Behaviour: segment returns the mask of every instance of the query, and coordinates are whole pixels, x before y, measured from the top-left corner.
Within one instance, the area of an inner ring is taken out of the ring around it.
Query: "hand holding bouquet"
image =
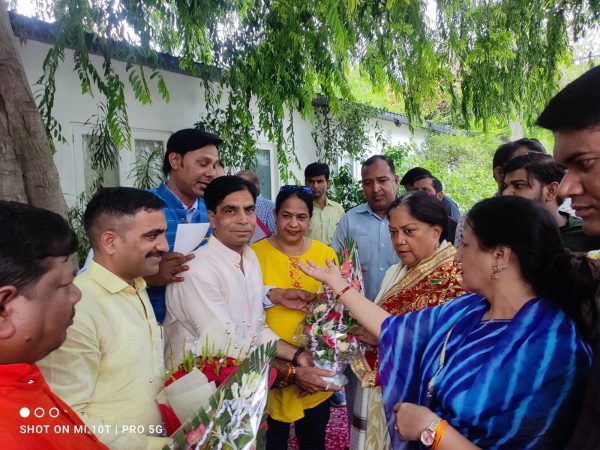
[[[325,378],[324,380],[342,387],[348,381],[342,373],[346,365],[353,357],[358,348],[358,343],[356,338],[351,332],[356,323],[342,303],[336,300],[333,290],[325,283],[324,290],[313,304],[310,312],[302,323],[297,338],[298,342],[313,355],[316,367],[322,368],[336,372],[335,377]],[[341,263],[340,270],[342,275],[350,285],[360,292],[364,290],[363,286],[362,275],[356,244],[353,239],[348,238],[343,249],[338,254],[338,259]]]

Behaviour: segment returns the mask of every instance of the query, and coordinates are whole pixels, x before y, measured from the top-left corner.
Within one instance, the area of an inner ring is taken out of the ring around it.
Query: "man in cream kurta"
[[[94,259],[87,270],[76,278],[75,283],[82,291],[82,300],[77,306],[73,325],[69,328],[65,343],[39,363],[47,382],[80,416],[92,431],[112,450],[130,450],[161,449],[169,440],[162,437],[162,420],[155,398],[162,386],[162,380],[165,375],[162,332],[157,323],[142,277],[157,272],[161,254],[169,250],[165,235],[166,226],[162,201],[149,192],[131,188],[107,188],[99,191],[88,204],[84,219],[94,250]]]
[[[213,235],[206,245],[195,251],[195,258],[191,260],[183,282],[170,284],[167,288],[167,312],[164,324],[166,337],[165,354],[167,361],[172,360],[174,366],[178,365],[182,358],[182,352],[184,348],[198,354],[207,343],[211,347],[222,350],[235,357],[242,355],[250,349],[270,341],[275,341],[280,338],[266,326],[263,305],[263,285],[261,269],[254,251],[245,244],[241,254],[229,248]]]

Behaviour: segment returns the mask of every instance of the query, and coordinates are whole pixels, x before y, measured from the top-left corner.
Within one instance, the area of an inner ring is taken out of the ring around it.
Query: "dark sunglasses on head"
[[[280,192],[301,192],[307,195],[313,196],[313,191],[310,187],[298,185],[285,185],[280,188]]]

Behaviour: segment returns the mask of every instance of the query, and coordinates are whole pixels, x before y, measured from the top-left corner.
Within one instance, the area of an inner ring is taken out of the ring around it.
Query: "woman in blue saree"
[[[464,289],[473,293],[458,298],[442,306],[429,308],[400,316],[391,316],[348,287],[335,267],[301,266],[306,273],[331,286],[351,312],[369,331],[379,336],[380,376],[388,427],[394,448],[416,448],[432,446],[435,450],[484,448],[529,449],[559,449],[564,447],[570,436],[581,405],[591,362],[590,343],[597,339],[594,332],[598,315],[594,299],[597,287],[598,270],[593,261],[581,256],[573,256],[563,247],[558,230],[547,212],[533,202],[515,197],[498,197],[478,202],[467,216],[457,259],[462,263]]]

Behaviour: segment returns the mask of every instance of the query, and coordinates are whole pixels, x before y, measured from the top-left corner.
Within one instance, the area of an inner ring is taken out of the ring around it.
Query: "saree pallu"
[[[411,269],[401,264],[394,265],[387,271],[375,303],[390,313],[396,315],[442,304],[465,293],[461,286],[461,269],[454,260],[456,249],[450,244],[444,241],[432,256]],[[380,388],[377,384],[378,357],[375,349],[353,363],[352,368],[363,385],[356,390],[350,441],[351,450],[385,450],[390,448],[390,440],[387,429]]]
[[[394,430],[395,416],[393,406],[400,401],[428,406],[474,444],[485,449],[559,449],[564,447],[572,431],[581,406],[591,363],[592,350],[578,332],[575,325],[558,306],[543,298],[529,300],[495,336],[483,334],[473,339],[473,331],[481,327],[483,314],[489,309],[489,301],[477,294],[469,294],[439,307],[429,308],[402,316],[391,316],[383,322],[380,343],[380,373],[387,424],[394,448],[418,449],[419,443],[401,441]],[[440,356],[446,339],[445,364],[435,379],[432,398],[427,398],[428,384],[440,367]]]

